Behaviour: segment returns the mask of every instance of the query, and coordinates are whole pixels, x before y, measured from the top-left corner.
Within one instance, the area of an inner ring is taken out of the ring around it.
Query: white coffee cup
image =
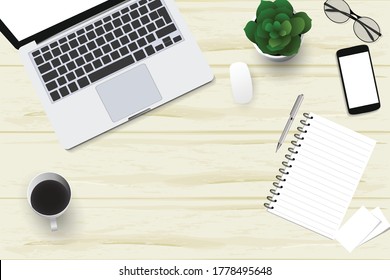
[[[30,205],[37,214],[50,220],[51,228],[52,231],[57,231],[57,218],[63,214],[66,210],[68,208],[71,197],[71,190],[69,184],[63,177],[58,174],[49,172],[47,173],[42,173],[33,178],[28,187],[27,194],[27,198]]]

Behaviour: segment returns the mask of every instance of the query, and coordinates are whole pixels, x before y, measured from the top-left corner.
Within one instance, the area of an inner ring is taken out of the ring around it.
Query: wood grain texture
[[[359,185],[345,219],[349,217],[362,205],[371,208],[380,206],[386,216],[390,219],[390,174],[387,170],[390,151],[390,98],[387,93],[390,88],[390,39],[385,35],[390,22],[387,15],[390,5],[389,1],[348,1],[356,13],[374,18],[383,29],[384,36],[376,43],[369,45],[373,59],[382,106],[378,112],[352,117],[347,115],[335,54],[337,49],[362,43],[353,35],[352,22],[340,25],[330,22],[323,13],[323,1],[292,1],[297,11],[306,11],[313,19],[313,29],[306,35],[299,55],[284,64],[271,63],[258,55],[242,31],[246,21],[252,18],[259,1],[211,1],[179,0],[177,4],[212,68],[216,78],[214,82],[169,104],[69,151],[61,148],[16,52],[8,42],[0,35],[0,207],[0,221],[3,226],[0,235],[0,259],[323,259],[390,259],[390,234],[385,234],[363,245],[350,254],[337,243],[268,213],[262,207],[287,148],[296,130],[292,129],[279,153],[275,154],[276,143],[296,96],[300,93],[305,93],[305,100],[300,111],[314,112],[377,140],[377,145]],[[51,234],[48,222],[33,213],[26,200],[26,189],[29,182],[36,174],[45,171],[55,171],[66,177],[72,186],[73,199],[68,211],[59,221],[60,232]],[[256,94],[252,103],[244,106],[235,105],[230,94],[229,64],[236,61],[243,61],[249,64]]]

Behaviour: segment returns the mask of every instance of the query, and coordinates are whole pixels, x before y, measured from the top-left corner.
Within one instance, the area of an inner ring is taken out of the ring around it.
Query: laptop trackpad
[[[163,99],[156,86],[148,69],[145,64],[142,64],[96,87],[96,89],[109,115],[113,122],[119,121],[136,113],[161,100]]]

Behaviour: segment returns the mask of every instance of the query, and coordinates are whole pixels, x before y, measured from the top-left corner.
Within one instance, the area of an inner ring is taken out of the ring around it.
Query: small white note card
[[[351,252],[358,246],[366,242],[382,233],[390,228],[390,224],[386,219],[382,212],[379,208],[376,208],[370,212],[363,205],[341,228],[338,232],[336,236],[336,240],[346,249]]]

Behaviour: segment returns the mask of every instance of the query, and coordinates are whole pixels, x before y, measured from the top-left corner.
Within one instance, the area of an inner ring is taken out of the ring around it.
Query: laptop
[[[211,70],[172,0],[81,0],[22,0],[16,1],[2,0],[0,4],[0,30],[13,46],[18,49],[26,68],[61,144],[66,149],[70,149],[92,138],[137,117],[209,82],[214,78]]]

